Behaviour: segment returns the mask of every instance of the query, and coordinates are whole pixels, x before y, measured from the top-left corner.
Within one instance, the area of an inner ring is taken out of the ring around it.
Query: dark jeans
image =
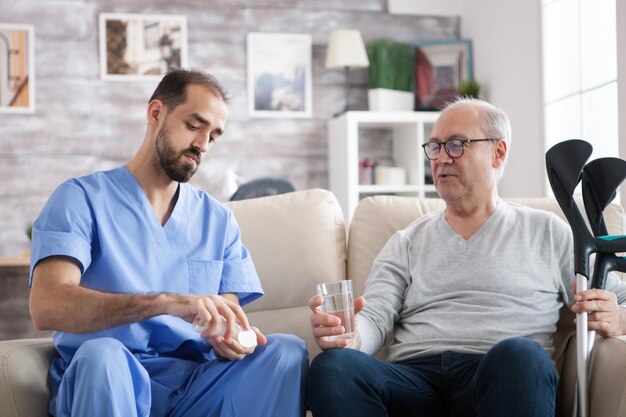
[[[502,341],[494,346],[487,354],[472,354],[449,352],[417,358],[406,362],[389,363],[352,349],[333,349],[325,351],[316,357],[311,366],[307,383],[309,405],[315,417],[365,416],[432,417],[444,416],[515,417],[551,417],[555,415],[556,394],[559,377],[543,347],[533,340],[519,337]]]

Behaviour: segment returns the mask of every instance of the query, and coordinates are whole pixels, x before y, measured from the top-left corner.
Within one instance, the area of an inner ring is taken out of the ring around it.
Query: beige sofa
[[[374,258],[391,234],[425,213],[443,206],[440,200],[403,197],[377,196],[362,200],[354,215],[349,232],[349,243],[346,248],[346,227],[337,200],[330,192],[322,190],[310,190],[230,203],[241,227],[243,239],[252,254],[266,293],[264,297],[246,308],[251,322],[266,333],[281,332],[296,334],[307,342],[311,359],[320,352],[310,334],[308,300],[314,291],[314,283],[349,278],[355,281],[355,292],[360,293]],[[57,354],[48,339],[26,339],[0,342],[0,417],[33,417],[46,416],[48,397],[47,376],[48,362]],[[590,380],[591,417],[626,417],[626,338],[600,339],[594,350]],[[575,344],[573,340],[572,314],[566,311],[562,316],[561,324],[555,336],[557,347],[554,358],[562,375],[558,416],[569,416],[575,378]],[[605,215],[611,232],[623,234],[625,227],[625,216],[620,206],[611,206]],[[518,201],[531,206],[561,213],[553,199],[523,199]]]

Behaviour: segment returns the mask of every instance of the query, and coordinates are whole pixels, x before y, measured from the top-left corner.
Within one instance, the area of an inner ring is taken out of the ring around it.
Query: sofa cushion
[[[0,415],[6,417],[31,416],[48,416],[47,412],[50,393],[49,392],[47,377],[49,364],[58,355],[50,339],[27,339],[4,341],[0,342]]]
[[[427,213],[445,207],[442,199],[378,195],[362,199],[354,212],[350,226],[348,245],[348,263],[347,270],[349,278],[353,280],[353,285],[355,296],[362,294],[365,282],[369,274],[374,260],[387,241],[395,232],[404,228],[412,222]]]
[[[250,252],[266,295],[245,308],[249,312],[282,309],[308,305],[308,301],[315,291],[315,283],[345,279],[346,252],[345,227],[342,211],[334,195],[327,190],[316,189],[234,202],[229,203],[241,228],[242,240]]]
[[[229,203],[241,228],[243,242],[250,252],[266,295],[245,307],[250,323],[266,334],[281,332],[293,334],[306,341],[311,359],[320,352],[315,342],[310,327],[310,310],[307,302],[315,292],[315,285],[320,282],[341,280],[346,278],[346,230],[341,208],[333,193],[325,190],[313,189]]]

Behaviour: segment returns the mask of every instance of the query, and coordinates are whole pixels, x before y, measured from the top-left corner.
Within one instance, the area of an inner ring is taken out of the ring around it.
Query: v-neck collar
[[[184,209],[188,198],[188,187],[182,183],[178,183],[178,197],[173,210],[169,218],[163,226],[161,224],[149,201],[145,192],[137,180],[127,167],[123,166],[110,171],[117,180],[118,184],[126,190],[129,194],[138,204],[147,220],[155,232],[158,240],[171,239],[177,234],[184,222]]]
[[[463,236],[454,231],[445,218],[445,209],[441,211],[438,220],[438,228],[445,236],[445,237],[466,250],[468,250],[476,244],[474,242],[480,241],[481,237],[490,231],[494,227],[493,224],[497,222],[503,215],[504,208],[504,204],[502,204],[500,199],[498,199],[494,210],[483,224],[479,228],[475,233],[466,240]]]

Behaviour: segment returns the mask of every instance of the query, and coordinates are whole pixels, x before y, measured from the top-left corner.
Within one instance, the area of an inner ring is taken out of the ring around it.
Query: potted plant
[[[476,80],[472,79],[468,79],[461,82],[459,86],[459,97],[478,98],[479,96],[480,88],[480,84]]]
[[[370,111],[394,111],[399,110],[412,111],[414,107],[414,96],[412,91],[413,79],[413,65],[414,49],[411,45],[386,39],[377,39],[367,45],[367,51],[370,64],[368,69],[369,81],[369,90],[368,94]]]

